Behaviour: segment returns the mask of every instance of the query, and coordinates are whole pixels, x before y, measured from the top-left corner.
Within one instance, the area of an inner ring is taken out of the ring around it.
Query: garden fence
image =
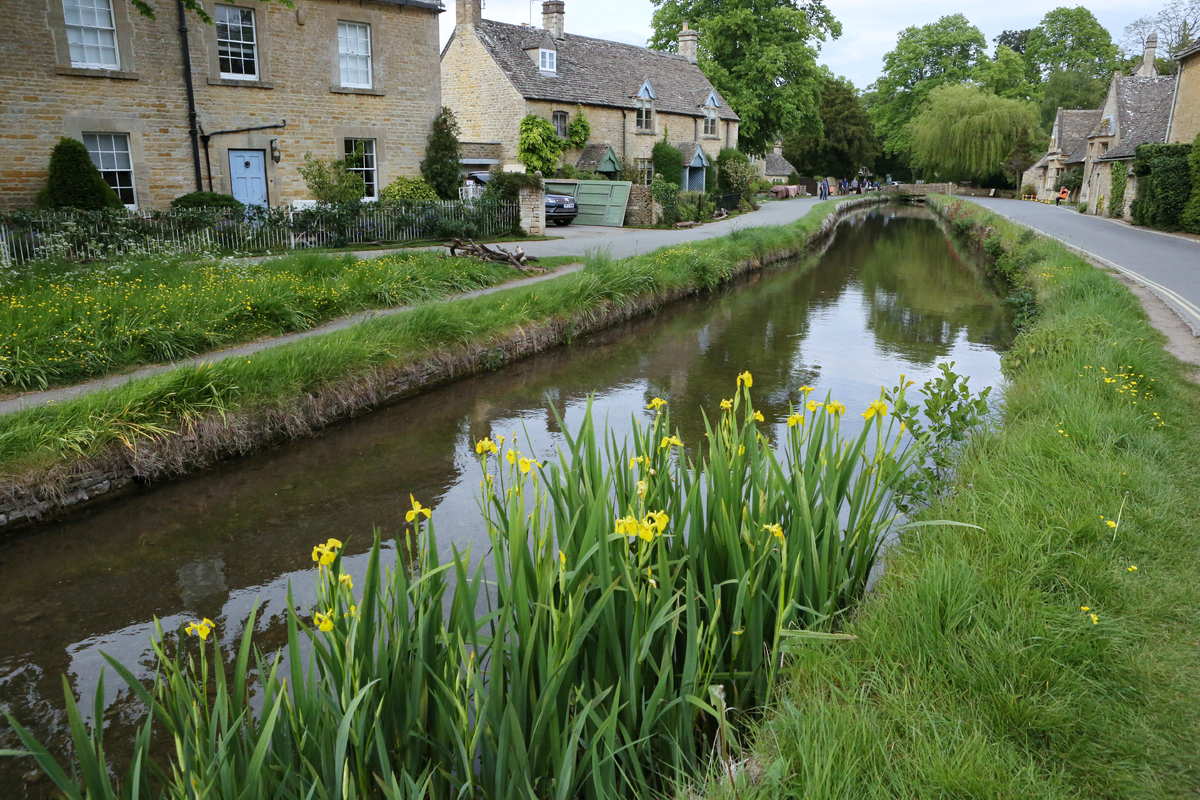
[[[252,207],[244,212],[217,208],[197,208],[156,211],[25,211],[0,216],[0,266],[12,266],[43,259],[90,261],[140,254],[176,254],[218,252],[253,253],[360,244],[401,243],[431,239],[492,237],[516,231],[520,223],[517,203],[472,199],[394,205],[366,204],[356,207],[262,208]]]

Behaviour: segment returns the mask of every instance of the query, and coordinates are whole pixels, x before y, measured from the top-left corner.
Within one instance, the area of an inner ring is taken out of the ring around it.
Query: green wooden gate
[[[582,181],[546,180],[546,192],[575,196],[579,211],[574,224],[621,227],[623,223],[632,184],[626,181]]]

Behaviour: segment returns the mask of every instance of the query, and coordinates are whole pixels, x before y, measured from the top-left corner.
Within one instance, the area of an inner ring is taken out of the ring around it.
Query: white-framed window
[[[338,45],[341,86],[349,88],[372,88],[372,65],[371,26],[365,23],[338,21]]]
[[[561,138],[566,138],[569,124],[569,116],[567,112],[559,111],[552,112],[552,121],[557,134]]]
[[[368,138],[347,138],[343,141],[348,170],[360,174],[365,184],[364,199],[378,199],[378,187],[376,149],[376,140]]]
[[[113,10],[111,0],[62,0],[66,33],[72,67],[96,69],[119,69],[120,65]]]
[[[84,133],[82,139],[93,163],[100,172],[103,178],[127,207],[136,207],[136,196],[129,138],[127,133]]]
[[[244,80],[257,80],[259,74],[255,14],[253,9],[221,5],[216,5],[215,21],[220,78]]]
[[[544,49],[540,49],[539,54],[539,70],[546,72],[557,72],[557,54],[555,50]]]
[[[718,129],[718,122],[717,109],[710,107],[704,109],[704,115],[703,134],[706,136],[716,136]]]
[[[638,158],[635,163],[637,170],[639,183],[648,185],[652,182],[654,171],[653,159],[649,158]]]
[[[637,100],[636,119],[636,130],[644,132],[654,132],[654,117],[653,104],[650,99],[641,98]]]

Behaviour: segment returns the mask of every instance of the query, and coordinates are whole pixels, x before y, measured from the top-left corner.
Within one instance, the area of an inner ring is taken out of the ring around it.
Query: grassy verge
[[[1200,462],[1200,395],[1147,321],[1137,301],[1122,285],[1054,243],[967,203],[935,199],[955,228],[982,242],[1003,275],[1035,296],[1037,312],[1006,357],[1008,386],[1001,425],[974,438],[963,454],[954,490],[928,515],[976,523],[984,530],[918,529],[892,551],[882,581],[845,629],[854,641],[809,644],[798,652],[771,713],[756,734],[741,777],[714,776],[705,791],[710,798],[768,798],[1153,798],[1194,797],[1200,782],[1200,724],[1197,603],[1200,597],[1200,496],[1194,485]]]
[[[510,267],[451,258],[433,253],[415,252],[370,259],[303,253],[253,263],[230,258],[197,263],[180,258],[132,260],[108,265],[40,266],[0,284],[0,367],[0,392],[75,382],[130,366],[171,360],[262,337],[307,329],[324,321],[356,311],[425,301],[500,283],[519,274]]]
[[[672,294],[711,289],[732,277],[747,263],[801,249],[838,205],[832,201],[818,205],[794,224],[742,230],[723,238],[665,249],[620,261],[593,258],[585,270],[533,286],[518,288],[479,298],[427,305],[410,312],[365,322],[348,329],[264,351],[253,356],[176,370],[61,404],[30,409],[0,418],[0,479],[70,459],[92,456],[117,443],[131,450],[148,441],[180,440],[200,419],[222,418],[229,413],[266,407],[287,408],[325,387],[405,364],[415,364],[459,348],[483,349],[497,366],[505,362],[510,341],[540,326],[559,325],[569,339],[571,327],[586,328],[589,320],[614,317],[624,309]]]

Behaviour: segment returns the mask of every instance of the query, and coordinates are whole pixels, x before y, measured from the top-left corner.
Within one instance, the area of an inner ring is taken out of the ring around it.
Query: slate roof
[[[409,6],[441,12],[445,10],[442,0],[373,0],[373,2],[389,5],[405,6]]]
[[[1200,53],[1200,41],[1197,42],[1176,53],[1173,57],[1176,60],[1182,61],[1184,59],[1193,55]]]
[[[682,162],[684,166],[691,166],[698,154],[702,161],[707,165],[711,165],[711,160],[707,154],[703,150],[700,144],[695,141],[685,141],[675,145],[680,151],[682,155]]]
[[[595,171],[611,146],[606,143],[601,143],[597,144],[588,144],[581,152],[576,163],[576,167],[581,170],[588,171]]]
[[[1116,76],[1117,125],[1120,137],[1117,145],[1107,152],[1101,160],[1113,160],[1133,157],[1137,146],[1142,144],[1165,141],[1175,85],[1175,75],[1154,77]],[[1091,135],[1104,135],[1098,125]]]
[[[769,176],[789,176],[797,171],[793,165],[780,154],[772,151],[768,153],[765,158],[765,166],[764,175]]]
[[[1064,155],[1066,163],[1078,163],[1083,161],[1086,154],[1088,135],[1098,124],[1102,110],[1098,109],[1088,110],[1068,109],[1060,109],[1058,113],[1058,148]]]
[[[543,29],[481,19],[476,28],[480,40],[519,92],[527,99],[636,109],[634,98],[647,80],[655,93],[655,111],[703,117],[702,108],[710,92],[715,93],[720,105],[717,110],[720,118],[735,121],[740,119],[695,64],[682,56],[621,43],[570,34],[555,40]],[[557,75],[542,73],[525,50],[552,45],[557,52]]]

